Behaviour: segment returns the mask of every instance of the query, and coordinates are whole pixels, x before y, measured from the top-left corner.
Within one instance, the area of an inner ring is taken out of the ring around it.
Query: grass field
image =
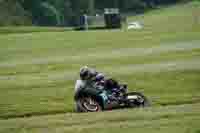
[[[90,133],[94,132],[101,133],[111,133],[109,132],[119,133],[124,132],[129,133],[136,132],[161,133],[159,132],[165,133],[172,132],[195,133],[199,133],[200,129],[199,126],[200,118],[198,117],[200,114],[199,109],[200,111],[200,104],[194,104],[192,105],[181,105],[174,107],[174,106],[151,108],[146,109],[130,110],[122,110],[118,111],[106,112],[95,114],[97,113],[81,114],[75,114],[71,113],[55,115],[38,117],[24,118],[19,118],[6,120],[0,120],[0,125],[1,129],[0,130],[2,133],[9,132],[24,133],[28,132],[35,133],[41,132],[42,133],[58,133],[62,132],[71,133]]]
[[[119,30],[107,30],[79,32],[77,31],[65,31],[61,32],[61,29],[45,29],[25,27],[14,29],[10,27],[0,28],[0,61],[0,132],[4,133],[11,132],[21,133],[32,132],[88,132],[122,132],[125,130],[127,132],[172,132],[199,133],[200,113],[199,103],[200,99],[200,21],[196,15],[200,8],[198,4],[192,2],[187,4],[179,5],[153,11],[141,16],[130,17],[128,21],[133,21],[138,20],[144,23],[144,29],[135,31]],[[149,97],[152,102],[152,107],[148,109],[122,110],[110,112],[83,114],[77,114],[73,113],[73,90],[75,81],[78,77],[79,68],[84,65],[89,65],[107,74],[108,76],[117,78],[119,81],[128,83],[130,91],[138,91],[142,92]],[[16,32],[10,35],[10,31]]]

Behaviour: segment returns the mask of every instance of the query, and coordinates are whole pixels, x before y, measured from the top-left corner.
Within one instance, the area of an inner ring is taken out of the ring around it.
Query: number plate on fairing
[[[134,95],[130,96],[128,96],[127,99],[138,99],[138,96]]]

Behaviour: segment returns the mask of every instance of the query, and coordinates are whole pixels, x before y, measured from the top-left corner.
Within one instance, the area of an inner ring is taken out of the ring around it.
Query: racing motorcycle
[[[105,88],[101,89],[97,88],[90,88],[90,87],[82,89],[75,95],[76,107],[76,112],[97,112],[101,111],[108,110],[123,108],[129,108],[146,107],[150,106],[150,103],[146,96],[139,92],[126,92],[128,91],[127,86],[126,84],[121,84],[118,89],[114,90],[112,90]]]

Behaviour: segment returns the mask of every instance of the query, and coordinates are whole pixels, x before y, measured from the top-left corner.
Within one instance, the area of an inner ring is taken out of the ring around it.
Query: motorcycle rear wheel
[[[136,100],[130,100],[132,99],[129,100],[127,100],[127,106],[132,108],[137,107],[149,107],[150,105],[150,101],[147,99],[148,98],[141,93],[139,92],[131,92],[129,93],[128,93],[125,95],[127,99],[128,99],[128,96],[135,96],[139,98]]]

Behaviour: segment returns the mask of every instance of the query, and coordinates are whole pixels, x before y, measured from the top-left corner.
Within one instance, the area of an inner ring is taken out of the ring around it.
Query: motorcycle
[[[116,89],[114,92],[109,89],[105,88],[104,89],[92,88],[86,88],[82,89],[77,93],[76,94],[74,98],[75,98],[76,104],[76,112],[97,112],[101,111],[108,110],[123,108],[129,108],[146,107],[150,106],[150,103],[146,96],[139,92],[127,92],[127,85],[123,84],[121,84],[119,89]]]

